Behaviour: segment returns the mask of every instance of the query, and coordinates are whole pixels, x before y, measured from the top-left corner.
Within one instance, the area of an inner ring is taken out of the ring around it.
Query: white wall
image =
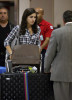
[[[30,0],[19,0],[19,25],[21,22],[22,15],[25,9],[30,7]]]
[[[72,10],[72,0],[54,0],[54,26],[57,26],[57,24],[61,24],[63,27],[63,23],[62,16],[64,11],[68,10]]]

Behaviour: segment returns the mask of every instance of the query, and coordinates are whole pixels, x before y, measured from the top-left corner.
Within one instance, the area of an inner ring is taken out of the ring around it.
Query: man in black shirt
[[[9,23],[8,18],[8,10],[6,8],[2,7],[0,9],[0,66],[5,66],[5,58],[6,50],[4,46],[4,41],[5,39],[8,35],[14,26],[13,24]]]

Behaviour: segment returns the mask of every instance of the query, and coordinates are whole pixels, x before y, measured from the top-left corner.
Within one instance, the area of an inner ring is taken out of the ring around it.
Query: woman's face
[[[27,17],[27,25],[33,25],[35,23],[36,19],[36,13],[34,13],[32,14]]]

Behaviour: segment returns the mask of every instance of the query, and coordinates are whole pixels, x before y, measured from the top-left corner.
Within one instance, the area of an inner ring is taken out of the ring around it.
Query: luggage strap
[[[28,72],[24,73],[24,82],[25,94],[25,100],[29,100],[29,96],[28,85],[28,77],[27,73]]]

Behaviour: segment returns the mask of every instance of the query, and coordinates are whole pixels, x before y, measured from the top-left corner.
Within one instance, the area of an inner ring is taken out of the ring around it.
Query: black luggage
[[[11,74],[7,73],[9,74],[2,74],[0,80],[0,90],[1,94],[0,92],[1,97],[0,95],[1,99],[0,100],[54,100],[53,91],[53,86],[51,81],[50,80],[50,74],[37,74],[39,73],[31,74],[32,73],[27,74],[27,78],[26,80],[28,81],[25,81],[25,73],[18,73],[20,74],[16,73]],[[27,90],[26,88],[27,86]],[[26,97],[27,95],[27,99]]]

